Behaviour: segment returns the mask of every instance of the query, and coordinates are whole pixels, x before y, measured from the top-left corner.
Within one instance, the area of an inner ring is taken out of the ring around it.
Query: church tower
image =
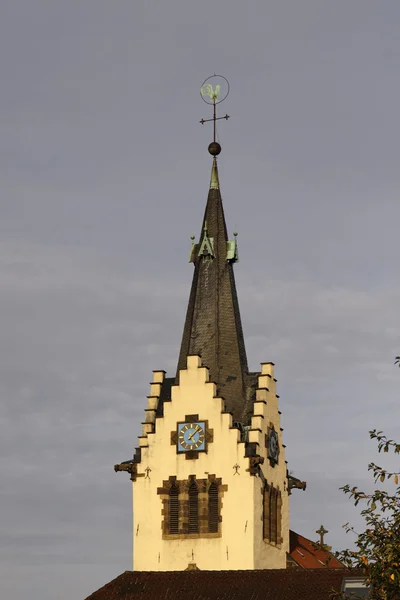
[[[221,148],[214,138],[208,149],[213,158],[207,203],[198,241],[193,240],[190,256],[194,271],[176,373],[172,378],[161,370],[154,371],[139,443],[133,459],[115,466],[115,471],[129,471],[133,488],[133,535],[134,551],[133,568],[137,571],[180,571],[190,568],[205,570],[226,570],[286,568],[289,545],[289,487],[273,363],[264,361],[259,372],[249,372],[234,275],[234,265],[238,260],[237,234],[229,240],[223,209],[217,162]],[[214,97],[214,129],[216,118]]]

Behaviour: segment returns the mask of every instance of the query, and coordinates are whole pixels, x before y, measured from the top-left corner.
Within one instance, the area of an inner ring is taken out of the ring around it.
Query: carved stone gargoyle
[[[124,471],[130,473],[131,477],[130,476],[131,481],[136,481],[137,475],[137,464],[132,461],[134,460],[128,460],[130,461],[125,461],[119,464],[114,465],[114,468],[115,472],[120,472]]]
[[[263,464],[264,462],[264,458],[260,456],[252,456],[254,457],[249,457],[249,461],[250,465],[249,471],[251,475],[255,475],[258,474],[259,468],[259,466]]]
[[[291,490],[294,488],[298,489],[302,489],[304,492],[306,489],[306,483],[304,480],[303,482],[299,479],[295,477],[292,475],[288,474],[288,484],[289,494],[291,494]]]

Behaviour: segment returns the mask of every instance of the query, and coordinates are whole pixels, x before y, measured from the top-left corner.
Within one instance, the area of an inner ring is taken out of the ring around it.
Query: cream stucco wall
[[[285,568],[289,541],[289,517],[286,468],[272,363],[262,365],[252,423],[248,441],[258,442],[258,451],[265,459],[261,469],[266,480],[282,490],[282,530],[283,542],[278,548],[263,540],[262,477],[251,475],[249,471],[249,458],[245,458],[245,444],[240,441],[240,431],[232,427],[232,416],[224,411],[223,399],[215,397],[216,386],[208,380],[208,371],[197,356],[189,356],[187,370],[180,371],[180,386],[173,386],[171,402],[164,402],[164,416],[156,419],[155,412],[164,372],[155,372],[146,412],[146,422],[139,440],[141,448],[141,462],[137,466],[137,478],[133,485],[134,520],[133,525],[134,555],[133,566],[135,570],[157,571],[184,570],[193,562],[202,570],[227,570],[273,568]],[[176,476],[178,480],[185,480],[194,474],[198,480],[207,478],[208,474],[215,474],[227,488],[223,495],[221,537],[191,537],[176,539],[162,539],[162,501],[157,491],[170,476]],[[177,422],[183,422],[186,414],[199,414],[199,420],[208,420],[208,425],[213,431],[213,442],[208,444],[207,453],[199,453],[198,459],[188,460],[181,454],[177,454],[175,445],[171,445],[171,432],[176,430]],[[278,465],[273,468],[266,457],[265,436],[269,422],[273,422],[279,434],[281,452]],[[239,465],[236,476],[234,465]],[[155,432],[151,431],[155,421]]]

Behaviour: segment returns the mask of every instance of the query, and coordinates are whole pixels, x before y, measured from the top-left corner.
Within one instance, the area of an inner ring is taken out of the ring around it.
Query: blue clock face
[[[205,451],[205,422],[189,422],[187,423],[182,423],[178,424],[178,452],[199,451]]]
[[[278,462],[279,454],[279,444],[278,435],[277,433],[274,429],[270,429],[269,432],[268,447],[269,453],[269,457],[272,462],[276,464]]]

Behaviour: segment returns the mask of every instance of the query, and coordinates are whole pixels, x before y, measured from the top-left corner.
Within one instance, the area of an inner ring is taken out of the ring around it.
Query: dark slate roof
[[[168,572],[133,572],[127,571],[89,596],[86,600],[167,600],[181,598],[188,600],[330,600],[333,591],[340,592],[344,576],[360,576],[362,572],[341,569],[273,569],[271,570],[221,571],[206,571],[196,570]]]
[[[232,412],[234,420],[245,422],[248,413],[247,400],[247,379],[248,367],[232,262],[227,261],[227,248],[228,236],[220,190],[210,188],[200,236],[199,248],[205,235],[213,239],[214,257],[195,256],[193,260],[194,264],[194,273],[178,362],[177,381],[179,377],[179,370],[186,368],[188,355],[200,355],[205,366],[210,369],[210,380],[217,384],[218,395],[224,398],[226,411]]]

